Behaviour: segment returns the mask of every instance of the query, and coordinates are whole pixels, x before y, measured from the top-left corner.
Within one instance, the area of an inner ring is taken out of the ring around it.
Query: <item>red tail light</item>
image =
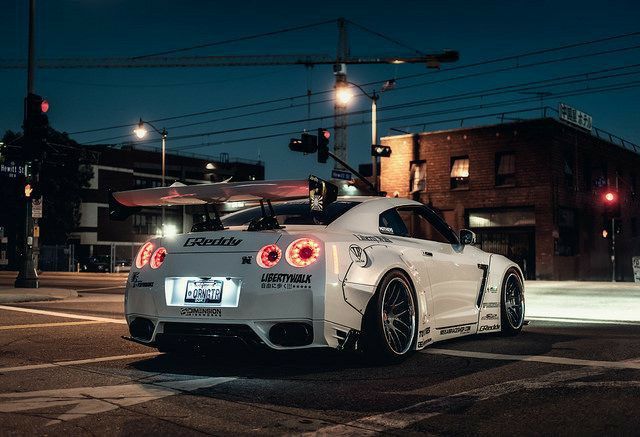
[[[163,247],[159,247],[153,254],[151,257],[150,262],[150,267],[154,269],[155,269],[159,268],[162,264],[167,254],[167,250]]]
[[[305,267],[317,261],[320,255],[320,247],[319,243],[312,239],[308,238],[304,238],[293,241],[287,248],[286,255],[287,262],[294,267]]]
[[[279,262],[282,257],[282,251],[277,245],[273,244],[271,245],[267,245],[260,249],[257,256],[257,261],[258,265],[264,268],[270,268],[274,266]]]
[[[153,252],[154,246],[151,242],[146,242],[142,247],[138,253],[136,260],[136,268],[140,269],[146,265],[150,260]]]

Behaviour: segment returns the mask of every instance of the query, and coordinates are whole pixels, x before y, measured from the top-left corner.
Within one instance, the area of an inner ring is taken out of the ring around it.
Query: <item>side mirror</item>
[[[460,231],[460,243],[464,245],[475,245],[476,243],[476,234],[472,231],[467,229],[463,229],[461,230]]]

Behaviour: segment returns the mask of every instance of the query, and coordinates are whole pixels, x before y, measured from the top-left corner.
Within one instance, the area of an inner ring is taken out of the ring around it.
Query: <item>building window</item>
[[[426,191],[426,161],[423,160],[419,161],[412,161],[410,164],[410,182],[409,189],[410,193],[414,193],[424,191]]]
[[[575,210],[566,208],[558,208],[558,238],[556,242],[556,247],[555,254],[561,256],[573,256],[578,254],[578,227],[577,227]]]
[[[574,188],[574,172],[575,174],[573,154],[570,152],[565,152],[563,162],[564,160],[564,173],[565,181],[567,188]]]
[[[515,186],[516,182],[515,177],[515,154],[511,152],[496,153],[495,170],[495,186]]]
[[[139,235],[154,235],[158,232],[161,227],[161,216],[157,215],[145,214],[134,214],[133,217],[133,230],[134,234]]]
[[[469,159],[467,155],[462,157],[455,157],[451,159],[451,171],[450,173],[451,189],[469,188]]]

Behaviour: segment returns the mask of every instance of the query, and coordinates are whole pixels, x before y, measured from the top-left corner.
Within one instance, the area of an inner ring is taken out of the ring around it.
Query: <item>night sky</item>
[[[465,119],[464,126],[497,123],[497,112],[539,108],[534,92],[553,93],[545,97],[544,104],[555,108],[560,100],[593,115],[594,125],[640,144],[640,126],[637,107],[640,95],[640,35],[498,63],[487,63],[466,69],[461,67],[497,58],[640,31],[640,4],[636,1],[465,1],[321,1],[230,1],[37,0],[37,58],[127,57],[198,45],[343,17],[424,52],[452,49],[460,51],[460,62],[444,65],[440,71],[428,70],[422,65],[349,65],[348,80],[365,85],[367,91],[379,90],[384,79],[397,78],[398,89],[382,94],[379,104],[379,136],[391,134],[390,127],[415,132],[426,130],[460,127],[460,121],[432,122],[483,115],[488,117]],[[270,66],[233,68],[94,69],[37,70],[35,91],[50,100],[49,118],[53,128],[70,133],[136,122],[139,117],[150,120],[300,95],[328,90],[333,86],[332,66]],[[214,132],[307,118],[306,97],[275,103],[156,123],[169,130],[168,148],[217,157],[222,151],[236,157],[265,160],[268,178],[299,178],[314,173],[327,178],[333,165],[317,165],[314,158],[288,152],[289,132],[333,126],[333,105],[328,102],[311,105],[311,116],[327,119],[228,133]],[[181,53],[187,55],[303,54],[336,55],[337,24],[330,23],[304,30]],[[0,59],[27,59],[27,0],[1,0]],[[0,70],[0,130],[20,130],[26,82],[26,70]],[[348,27],[352,55],[410,55],[411,51],[353,26]],[[370,138],[369,114],[350,116],[349,161],[353,166],[368,161]],[[130,127],[71,135],[79,142],[118,143],[134,141]],[[405,103],[486,90],[481,97],[385,110]],[[497,88],[562,77],[566,79],[539,84],[536,89],[518,87],[509,93],[493,94]],[[557,95],[616,85],[633,87],[613,91],[570,96]],[[367,110],[370,103],[365,97],[353,101],[350,110]],[[223,144],[219,143],[280,133],[280,137]],[[506,71],[452,80],[458,76],[510,68]],[[171,137],[214,131],[209,136],[181,139]],[[506,117],[532,117],[537,113],[531,111]],[[225,120],[221,118],[261,111],[257,114]],[[328,99],[330,93],[313,96],[312,101]],[[613,50],[619,51],[598,56],[593,53]],[[528,98],[532,100],[515,104],[509,101]],[[549,61],[581,56],[561,63]],[[193,126],[179,127],[193,122],[207,122]]]

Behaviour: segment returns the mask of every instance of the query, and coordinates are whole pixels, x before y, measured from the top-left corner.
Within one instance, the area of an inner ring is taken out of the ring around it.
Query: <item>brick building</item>
[[[161,225],[161,208],[147,208],[121,222],[111,221],[108,215],[108,204],[109,190],[114,191],[157,187],[161,186],[161,155],[158,150],[129,147],[119,148],[103,146],[88,146],[95,154],[96,162],[93,166],[93,177],[88,188],[83,190],[81,208],[81,218],[79,226],[69,239],[69,243],[75,247],[75,259],[81,259],[90,255],[112,255],[117,259],[131,259],[139,244],[158,233]],[[216,159],[206,156],[166,153],[166,186],[178,181],[187,184],[217,182],[230,178],[234,181],[264,180],[264,162],[231,158],[224,152]],[[165,210],[166,222],[173,225],[179,232],[190,230],[194,214],[203,212],[192,207],[167,207]]]
[[[504,254],[520,264],[529,279],[611,280],[612,270],[610,256],[611,240],[603,238],[602,231],[609,222],[604,219],[603,190],[618,188],[621,215],[617,222],[619,232],[616,236],[616,279],[633,280],[631,257],[640,255],[640,196],[638,192],[638,178],[640,174],[640,148],[597,130],[595,135],[551,118],[541,118],[493,125],[386,137],[381,142],[392,147],[392,156],[381,161],[381,189],[392,195],[413,198],[440,210],[447,221],[454,229],[469,228],[477,233],[479,244],[484,250]]]

